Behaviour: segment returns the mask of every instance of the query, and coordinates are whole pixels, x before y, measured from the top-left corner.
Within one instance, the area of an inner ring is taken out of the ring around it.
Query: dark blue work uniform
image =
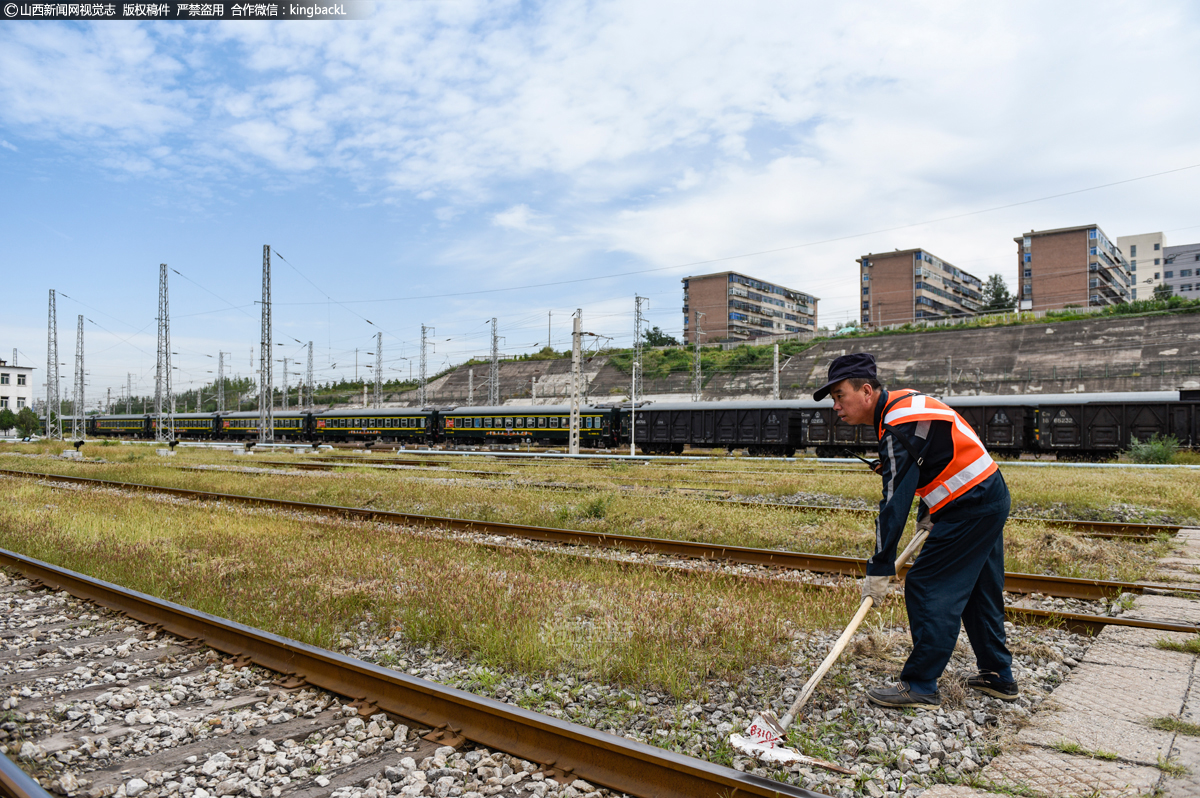
[[[905,579],[905,599],[914,648],[900,675],[913,692],[931,694],[937,691],[937,681],[952,656],[961,622],[973,647],[980,672],[995,672],[1001,681],[1012,681],[1011,655],[1006,647],[1003,598],[1004,576],[1003,528],[1010,510],[1010,494],[998,469],[991,476],[932,515],[932,531]],[[867,575],[894,575],[897,549],[917,489],[931,483],[953,459],[952,422],[935,420],[893,425],[897,433],[905,436],[924,461],[919,467],[892,431],[884,430],[879,455],[884,490],[876,527],[876,550],[867,565]],[[890,394],[883,390],[875,410],[876,430]],[[929,515],[924,501],[918,508],[918,519]]]

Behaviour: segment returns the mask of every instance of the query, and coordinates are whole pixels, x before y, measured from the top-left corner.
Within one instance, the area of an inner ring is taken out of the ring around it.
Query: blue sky
[[[823,325],[856,317],[858,255],[920,246],[979,276],[1016,276],[1013,236],[1032,228],[1098,223],[1112,236],[1166,229],[1170,244],[1200,240],[1200,169],[934,224],[919,223],[1200,163],[1200,107],[1194,100],[1200,61],[1200,20],[1195,3],[1015,3],[998,6],[934,3],[411,2],[378,2],[369,21],[264,23],[0,22],[0,222],[7,305],[0,322],[0,350],[44,370],[47,290],[58,290],[59,347],[69,386],[77,313],[85,316],[90,398],[117,393],[132,372],[137,394],[153,390],[158,263],[171,266],[172,333],[178,386],[208,382],[217,351],[231,352],[231,371],[247,376],[257,355],[262,245],[275,247],[275,335],[279,357],[303,357],[296,339],[314,342],[317,379],[354,377],[354,350],[370,351],[382,330],[387,377],[407,376],[423,323],[437,328],[430,370],[487,352],[489,318],[498,317],[506,354],[545,346],[549,311],[555,348],[567,346],[570,312],[583,308],[586,329],[630,343],[634,293],[650,297],[649,322],[679,334],[682,276],[729,267],[817,295]]]

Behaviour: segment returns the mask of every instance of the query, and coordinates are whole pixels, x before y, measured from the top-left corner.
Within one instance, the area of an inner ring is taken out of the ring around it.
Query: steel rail
[[[552,543],[649,552],[709,561],[719,561],[854,577],[865,575],[866,559],[853,557],[726,545],[667,538],[641,537],[609,533],[416,514],[406,512],[321,504],[294,500],[215,492],[34,472],[0,469],[0,476],[10,476],[171,495],[187,498],[284,508],[329,515],[434,527]],[[1149,583],[1116,581],[1006,572],[1004,589],[1008,592],[1025,594],[1036,593],[1057,597],[1090,600],[1105,600],[1122,593],[1139,595],[1148,592],[1180,591],[1176,586]]]
[[[4,755],[0,753],[0,796],[7,798],[51,798],[50,794],[32,777]]]
[[[446,741],[457,737],[534,762],[611,789],[648,798],[692,798],[696,796],[796,796],[800,798],[829,798],[817,793],[658,748],[412,676],[283,637],[49,564],[8,550],[0,549],[0,562],[45,585],[120,612],[183,639],[198,640],[219,651],[249,659],[261,667],[292,677],[291,683],[302,682],[356,700],[361,707],[370,706],[435,730]]]
[[[1177,535],[1183,525],[1095,521],[1080,519],[1066,519],[1014,516],[1010,516],[1009,521],[1037,523],[1052,527],[1069,529],[1081,532],[1090,537],[1118,538],[1144,542],[1155,541],[1158,534]],[[872,514],[877,510],[869,508],[843,507],[824,505],[806,505],[777,502],[757,502],[745,500],[706,498],[708,502],[760,508],[829,513]],[[303,470],[330,470],[338,467],[383,468],[381,463],[326,463],[273,461],[257,461],[262,465],[294,467]],[[486,477],[503,477],[514,476],[511,472],[466,470],[446,468],[447,473]],[[588,485],[560,486],[537,482],[528,487],[553,487],[557,489],[584,489],[601,487]]]

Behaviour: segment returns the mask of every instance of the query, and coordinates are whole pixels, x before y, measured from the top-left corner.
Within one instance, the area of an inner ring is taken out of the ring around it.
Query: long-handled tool
[[[814,759],[782,745],[788,729],[856,632],[875,602],[871,597],[866,596],[854,616],[829,653],[814,673],[803,686],[798,696],[782,720],[769,710],[764,711],[753,719],[744,736],[736,734],[731,735],[730,743],[738,751],[763,761],[783,763],[804,762],[842,770],[840,766]],[[918,528],[917,533],[895,562],[897,573],[916,555],[928,536],[928,530]]]

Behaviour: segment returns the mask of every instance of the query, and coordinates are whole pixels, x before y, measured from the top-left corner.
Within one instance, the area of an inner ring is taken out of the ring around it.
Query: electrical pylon
[[[174,440],[174,401],[172,386],[171,350],[169,324],[168,265],[160,263],[158,330],[158,343],[155,396],[155,440],[161,442],[169,442]]]
[[[263,245],[262,295],[262,307],[260,351],[259,422],[259,443],[265,443],[274,441],[273,418],[272,326],[271,307],[271,245]]]
[[[46,398],[45,433],[48,439],[62,440],[61,406],[59,391],[59,365],[56,314],[56,291],[50,288],[49,293],[48,318],[47,368],[46,384],[47,390]]]
[[[84,317],[81,313],[78,317],[74,387],[72,399],[72,440],[83,440],[86,436],[86,427],[84,415],[85,400],[84,395],[85,370],[84,361]]]

